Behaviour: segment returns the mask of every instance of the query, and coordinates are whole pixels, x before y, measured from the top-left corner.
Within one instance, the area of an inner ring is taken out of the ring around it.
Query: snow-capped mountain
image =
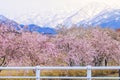
[[[71,11],[66,12],[68,11],[63,11],[59,13],[53,12],[55,11],[51,12],[47,12],[43,14],[39,12],[37,13],[35,12],[34,14],[34,12],[21,15],[15,18],[14,19],[18,22],[22,24],[35,24],[43,27],[45,26],[49,26],[54,28],[60,24],[65,26],[68,27],[72,26],[73,24],[77,24],[79,22],[83,20],[87,20],[91,18],[99,13],[104,10],[111,9],[111,7],[107,5],[102,3],[101,4],[97,4],[95,1],[95,3],[91,3],[87,5],[82,8],[78,9],[75,9]]]
[[[46,13],[47,14],[35,13],[34,12],[32,13],[24,14],[20,17],[15,18],[15,20],[22,24],[26,25],[29,24],[34,24],[38,25],[42,27],[47,26],[51,26],[52,27],[62,23],[67,15],[68,16],[69,16],[68,13],[64,14],[64,13],[59,14],[51,13],[50,14]]]
[[[92,3],[80,9],[76,9],[71,11],[63,11],[59,13],[53,12],[55,11],[51,12],[42,13],[38,12],[33,12],[21,15],[14,18],[12,19],[18,22],[20,24],[27,25],[29,30],[33,30],[33,26],[37,28],[36,30],[39,32],[38,27],[42,28],[43,27],[49,27],[53,29],[54,28],[59,27],[59,24],[61,27],[61,25],[69,28],[70,27],[75,24],[75,25],[80,26],[85,26],[83,27],[90,26],[95,26],[108,27],[116,29],[119,28],[120,22],[120,10],[118,9],[115,10],[113,7],[111,7],[108,5],[101,3],[102,4]],[[3,18],[5,18],[1,16],[0,18],[5,21],[3,21],[4,23],[8,20],[9,22],[9,19],[2,19]],[[18,24],[14,22],[15,23],[12,23],[13,26]],[[33,25],[31,27],[31,24],[35,24]]]
[[[94,17],[88,20],[81,21],[77,24],[80,26],[80,25],[83,26],[100,26],[104,28],[105,27],[106,27],[114,29],[119,29],[120,27],[120,9],[115,9],[117,10],[113,10],[103,11]]]

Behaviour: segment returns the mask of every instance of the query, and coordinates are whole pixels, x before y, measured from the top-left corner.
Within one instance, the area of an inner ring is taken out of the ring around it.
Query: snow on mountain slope
[[[51,27],[58,25],[56,24],[61,24],[64,20],[66,16],[68,16],[67,12],[65,15],[65,13],[57,14],[53,13],[47,14],[49,13],[44,14],[38,13],[28,13],[30,14],[25,14],[22,16],[18,18],[15,18],[15,20],[22,24],[26,24],[24,25],[31,24],[35,24],[41,26],[53,26]]]
[[[32,12],[34,13],[29,13],[21,15],[15,18],[14,19],[18,22],[22,24],[35,24],[41,26],[49,26],[54,28],[60,24],[65,26],[68,27],[72,26],[72,24],[76,24],[81,21],[86,19],[86,20],[91,18],[96,15],[100,12],[107,9],[111,9],[112,8],[108,5],[102,3],[100,4],[99,2],[99,4],[95,2],[96,3],[90,3],[82,8],[73,10],[68,12],[63,10],[61,13],[57,13],[53,11],[51,12],[47,12],[43,14],[38,12],[39,13],[36,13]]]
[[[91,19],[93,17],[104,10],[107,10],[112,9],[109,5],[103,4],[104,3],[99,4],[95,2],[96,3],[92,3],[83,7],[84,8],[79,9],[79,11],[77,11],[73,14],[71,15],[67,18],[66,19],[63,24],[67,26],[72,26],[72,24],[77,24],[78,22]]]
[[[80,26],[80,25],[83,26],[100,26],[104,28],[105,27],[111,28],[114,29],[119,29],[120,27],[120,9],[117,9],[113,10],[103,11],[94,17],[88,20],[81,21],[77,24]]]

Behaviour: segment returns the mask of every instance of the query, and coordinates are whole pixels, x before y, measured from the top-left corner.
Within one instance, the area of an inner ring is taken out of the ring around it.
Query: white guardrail
[[[38,66],[34,67],[0,67],[0,70],[35,70],[36,72],[36,76],[0,76],[0,79],[3,78],[1,79],[6,78],[22,78],[20,79],[24,78],[24,79],[26,78],[37,79],[35,80],[46,79],[44,78],[49,79],[84,79],[88,80],[97,79],[120,79],[120,77],[92,77],[92,70],[106,70],[115,69],[119,70],[120,68],[120,66],[111,66],[103,67],[105,66],[95,67],[90,66],[80,67],[43,67]],[[40,76],[40,71],[42,70],[87,70],[87,76],[85,77],[77,77],[63,76],[54,77],[53,75],[53,77],[49,76]]]

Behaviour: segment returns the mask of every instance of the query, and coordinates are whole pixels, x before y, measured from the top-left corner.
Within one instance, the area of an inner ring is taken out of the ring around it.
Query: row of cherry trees
[[[83,66],[87,65],[100,66],[105,66],[110,65],[107,63],[113,63],[113,62],[119,65],[120,61],[119,56],[120,58],[120,34],[116,32],[109,29],[102,29],[98,27],[96,28],[79,28],[73,27],[69,29],[66,29],[61,32],[61,31],[56,35],[51,36],[47,35],[43,35],[38,33],[24,32],[22,32],[20,33],[13,30],[8,29],[6,26],[2,25],[0,27],[0,66],[34,66],[38,65],[49,66]]]

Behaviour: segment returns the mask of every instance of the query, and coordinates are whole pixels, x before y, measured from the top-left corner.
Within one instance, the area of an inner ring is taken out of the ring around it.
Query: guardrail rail
[[[19,78],[17,79],[22,78],[20,79],[25,78],[23,79],[28,78],[39,80],[44,78],[45,80],[45,78],[48,79],[84,79],[88,80],[97,79],[120,79],[120,77],[92,77],[92,70],[108,70],[115,69],[120,70],[120,66],[106,66],[108,67],[104,66],[96,67],[89,66],[81,67],[82,66],[74,67],[46,67],[37,66],[33,67],[0,67],[0,70],[35,70],[36,74],[35,76],[0,76],[0,79],[7,78]],[[55,76],[57,77],[51,76],[53,77],[49,76],[40,76],[40,71],[44,69],[45,70],[87,70],[87,76],[85,77],[77,77],[63,76]]]

